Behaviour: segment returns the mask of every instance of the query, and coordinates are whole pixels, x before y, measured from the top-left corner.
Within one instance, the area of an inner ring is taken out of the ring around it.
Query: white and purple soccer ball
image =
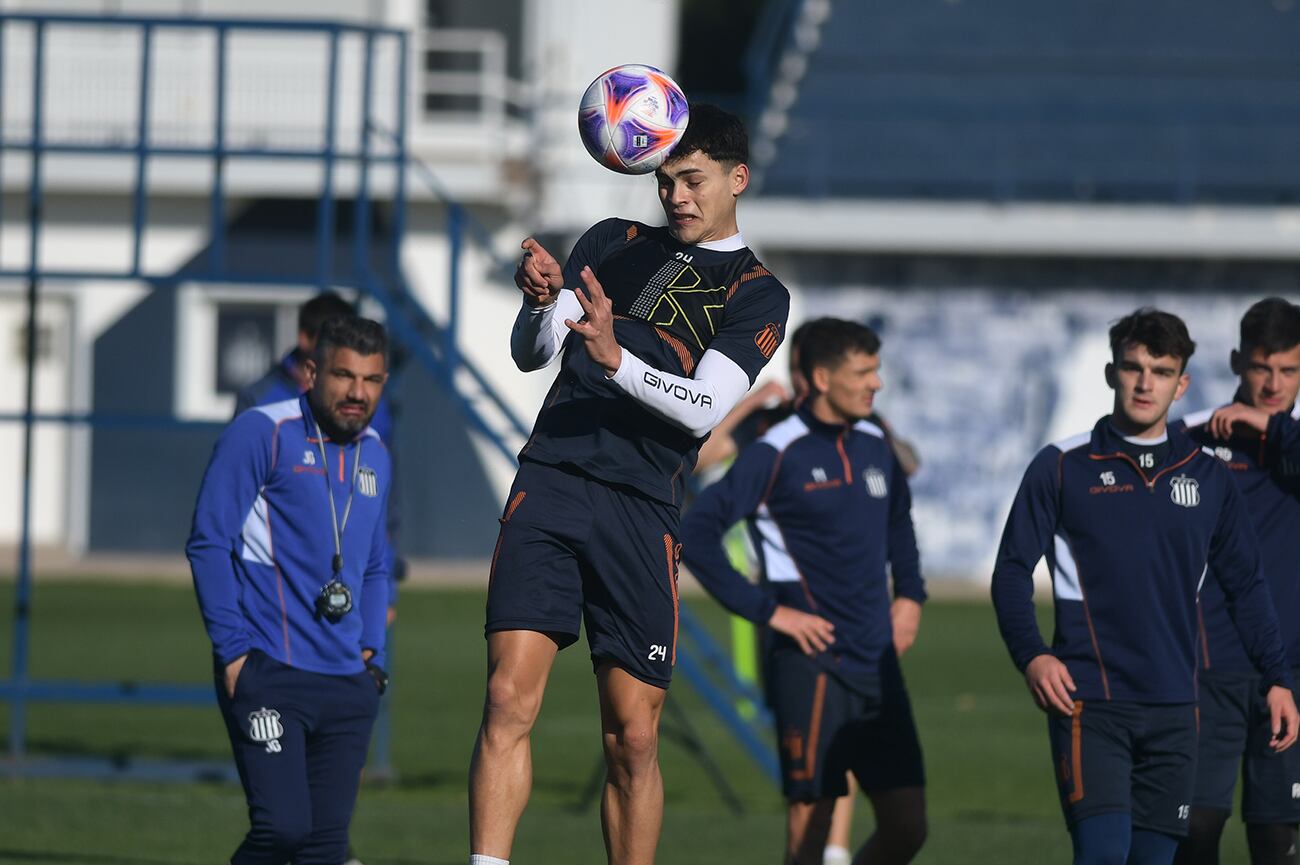
[[[644,174],[654,171],[667,157],[686,129],[689,117],[688,103],[682,90],[667,74],[654,67],[637,64],[627,64],[610,69],[598,76],[587,88],[580,103],[578,122],[580,135],[589,153],[605,167],[624,174]]]

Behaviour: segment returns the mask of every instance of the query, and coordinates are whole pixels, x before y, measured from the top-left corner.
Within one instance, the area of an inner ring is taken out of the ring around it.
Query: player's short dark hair
[[[1191,339],[1185,323],[1178,316],[1150,307],[1143,307],[1115,322],[1110,329],[1109,337],[1113,360],[1118,362],[1125,348],[1132,345],[1143,345],[1153,357],[1177,357],[1181,362],[1181,369],[1185,371],[1188,363],[1196,348],[1196,343]]]
[[[859,351],[867,355],[877,355],[881,347],[881,340],[873,330],[865,325],[850,321],[828,317],[807,321],[797,329],[800,369],[809,383],[813,383],[813,370],[819,367],[834,369],[844,362],[852,351]]]
[[[1291,349],[1300,344],[1300,307],[1280,297],[1269,297],[1255,303],[1247,311],[1240,322],[1240,351],[1247,356],[1260,349],[1266,356]]]
[[[329,319],[337,317],[343,317],[355,314],[355,307],[333,291],[326,291],[303,303],[298,312],[298,330],[312,339],[316,339],[323,323]]]
[[[709,158],[728,167],[749,162],[749,147],[747,131],[742,120],[737,116],[709,103],[690,104],[688,125],[682,137],[670,154],[667,161],[671,162],[699,151]]]
[[[387,358],[388,340],[385,328],[378,322],[352,314],[327,319],[320,327],[315,349],[316,363],[322,363],[328,351],[340,348],[348,348],[363,356],[382,354]]]

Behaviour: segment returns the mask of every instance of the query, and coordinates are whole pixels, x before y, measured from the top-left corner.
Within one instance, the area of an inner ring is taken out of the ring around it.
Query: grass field
[[[979,603],[933,602],[926,609],[920,641],[904,662],[926,753],[931,835],[918,863],[1066,863],[1070,859],[1052,782],[1042,716],[1034,709],[997,636],[991,608]],[[403,592],[393,692],[395,784],[363,788],[353,827],[354,844],[367,865],[461,865],[466,859],[466,770],[480,710],[483,674],[482,595],[474,591]],[[52,865],[193,865],[224,862],[247,824],[239,788],[220,784],[107,783],[63,780],[0,780],[0,862]],[[34,599],[33,677],[202,682],[209,679],[208,648],[190,591],[182,587],[45,584]],[[512,857],[516,863],[603,863],[597,811],[578,809],[582,789],[599,756],[597,714],[590,665],[581,643],[561,654],[534,739],[535,787]],[[666,790],[666,816],[658,861],[667,865],[725,862],[779,863],[783,821],[780,797],[682,682],[672,689],[744,799],[746,814],[733,818],[699,767],[670,741],[660,747]],[[31,753],[225,759],[229,747],[216,710],[47,705],[29,711]],[[1223,861],[1245,861],[1238,824],[1230,826]],[[725,624],[712,603],[696,598],[691,607],[717,629]],[[870,833],[869,811],[860,805],[854,831],[855,842]],[[9,670],[10,630],[6,619],[0,669]],[[0,584],[6,602],[10,584]]]

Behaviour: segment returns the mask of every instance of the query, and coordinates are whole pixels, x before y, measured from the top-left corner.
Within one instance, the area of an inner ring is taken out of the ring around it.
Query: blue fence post
[[[453,201],[448,204],[447,216],[449,252],[449,295],[448,316],[444,334],[444,368],[448,386],[454,387],[455,370],[459,362],[457,341],[459,310],[460,278],[460,269],[464,230],[462,206],[457,202]]]
[[[26,689],[28,680],[29,620],[32,591],[31,555],[31,511],[35,398],[34,383],[37,354],[37,329],[39,250],[39,237],[42,215],[43,72],[45,41],[45,23],[37,22],[34,27],[34,64],[32,86],[31,174],[28,195],[29,258],[28,265],[25,390],[23,444],[23,475],[18,577],[15,595],[13,677],[14,693],[10,708],[10,753],[15,761],[21,760],[25,753]]]
[[[397,113],[397,127],[394,147],[395,171],[391,233],[392,237],[391,252],[393,277],[402,280],[401,245],[406,226],[406,174],[407,162],[406,141],[408,121],[408,47],[407,36],[404,32],[398,36]]]
[[[370,211],[369,188],[370,150],[370,130],[371,122],[374,34],[368,31],[364,38],[363,81],[362,86],[357,189],[354,202],[353,225],[353,256],[354,278],[360,279],[360,269],[370,271]]]
[[[4,103],[5,69],[6,56],[4,51],[5,37],[5,20],[0,16],[0,224],[3,220],[4,185],[3,181],[3,156],[5,148],[4,135],[5,124],[4,119]]]
[[[329,36],[329,52],[325,116],[324,147],[322,153],[322,166],[323,176],[317,223],[317,281],[320,292],[327,291],[332,283],[334,224],[334,165],[336,156],[337,91],[339,42],[339,30],[332,29]]]
[[[209,270],[215,274],[224,271],[224,188],[226,73],[227,29],[219,25],[216,32],[215,103],[213,168],[213,182],[210,206],[210,253]]]
[[[145,24],[141,32],[141,57],[136,149],[136,167],[133,212],[132,276],[138,276],[141,272],[141,262],[144,227],[147,219],[147,196],[145,192],[147,181],[147,153],[152,63],[153,25]]]

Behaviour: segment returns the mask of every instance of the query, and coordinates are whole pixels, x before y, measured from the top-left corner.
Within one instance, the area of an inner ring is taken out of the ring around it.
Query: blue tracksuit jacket
[[[880,428],[867,420],[848,427],[820,422],[803,407],[743,450],[725,477],[702,492],[681,523],[682,558],[709,592],[730,610],[754,622],[765,625],[779,604],[820,615],[834,623],[836,643],[818,660],[846,679],[875,679],[881,657],[892,645],[888,569],[892,569],[894,595],[923,602],[926,597],[910,510],[911,500],[907,480]],[[756,586],[731,567],[722,546],[723,533],[745,518],[761,564],[762,582]]]
[[[356,488],[342,541],[343,563],[341,578],[353,591],[353,610],[336,623],[315,616],[315,600],[331,576],[334,541],[324,464],[306,395],[241,413],[221,434],[203,479],[186,548],[203,619],[217,658],[224,664],[255,648],[292,667],[327,674],[353,674],[363,670],[362,648],[375,650],[374,662],[383,668],[389,580],[385,521],[391,470],[388,454],[377,433],[369,428],[349,444],[324,443],[338,520],[342,521],[357,470]]]
[[[1271,593],[1291,666],[1300,666],[1300,407],[1289,413],[1280,412],[1271,417],[1265,434],[1238,434],[1226,442],[1211,437],[1207,425],[1213,409],[1186,417],[1185,422],[1191,437],[1225,462],[1243,497],[1259,542],[1263,571]],[[1245,675],[1254,674],[1254,668],[1233,625],[1223,592],[1215,581],[1210,580],[1201,591],[1202,631],[1200,659],[1203,668]]]
[[[1145,472],[1120,447],[1120,437],[1104,417],[1091,432],[1044,448],[1029,466],[1008,518],[995,566],[992,594],[1002,635],[1018,668],[1023,670],[1032,658],[1049,651],[1065,663],[1077,687],[1076,699],[1165,704],[1196,701],[1197,592],[1207,573],[1221,585],[1248,653],[1267,685],[1291,683],[1269,591],[1261,573],[1258,547],[1245,505],[1227,468],[1174,425],[1169,432],[1170,449],[1163,464]],[[1056,628],[1051,650],[1044,644],[1036,623],[1032,597],[1032,571],[1045,554],[1052,574]]]

